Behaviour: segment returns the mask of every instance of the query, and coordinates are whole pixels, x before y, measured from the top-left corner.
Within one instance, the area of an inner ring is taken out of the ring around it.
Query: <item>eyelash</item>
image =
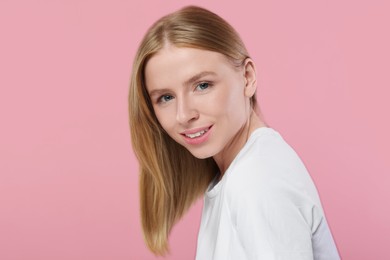
[[[196,89],[198,89],[199,86],[205,84],[207,84],[207,88],[206,89],[207,89],[213,85],[209,82],[202,82],[198,84],[197,84],[195,88]],[[204,91],[205,89],[201,89],[201,91]]]
[[[165,94],[161,96],[157,99],[157,103],[160,104],[169,102],[169,100],[167,101],[163,101],[163,98],[166,97],[172,97],[174,96],[167,94]]]
[[[161,95],[157,100],[157,103],[160,104],[169,102],[173,97],[174,96],[167,94],[163,94],[165,95]],[[197,90],[199,86],[204,85],[202,84],[207,84],[207,87],[205,89],[201,89],[198,91],[204,91],[211,87],[212,85],[213,87],[213,84],[209,82],[200,82],[200,83],[196,85],[195,90]],[[170,97],[171,99],[167,101],[163,101],[163,99],[166,97]]]

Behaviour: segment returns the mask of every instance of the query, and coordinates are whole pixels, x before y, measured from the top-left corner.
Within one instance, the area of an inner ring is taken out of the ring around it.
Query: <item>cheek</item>
[[[246,115],[245,110],[246,112],[245,98],[242,91],[240,91],[240,86],[234,85],[235,86],[230,86],[229,90],[224,93],[219,98],[220,107],[218,108],[219,114],[225,121],[229,126],[226,126],[231,130],[237,130],[237,127],[241,127],[246,120]]]
[[[167,110],[169,109],[163,109],[155,108],[155,114],[157,118],[158,121],[165,131],[169,133],[170,130],[173,126],[173,120],[174,118],[172,113]]]
[[[212,102],[209,102],[209,105],[213,107],[214,111],[219,111],[226,115],[236,114],[237,112],[242,111],[242,107],[244,103],[244,97],[242,92],[240,89],[241,86],[235,85],[224,85],[218,93],[218,94],[214,95]]]

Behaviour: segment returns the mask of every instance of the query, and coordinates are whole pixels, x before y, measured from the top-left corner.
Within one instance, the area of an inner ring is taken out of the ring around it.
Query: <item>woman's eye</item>
[[[173,99],[173,96],[169,95],[164,95],[162,96],[158,99],[158,103],[165,103]]]
[[[208,88],[209,87],[209,83],[208,82],[204,82],[199,84],[198,84],[196,88],[198,90],[204,90]]]

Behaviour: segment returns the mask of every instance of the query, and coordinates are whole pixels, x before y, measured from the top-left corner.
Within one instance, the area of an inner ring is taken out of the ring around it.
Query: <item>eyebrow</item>
[[[201,78],[208,75],[218,75],[214,72],[210,71],[203,71],[193,76],[189,79],[184,82],[183,86],[187,86],[192,84],[197,81]],[[158,89],[152,90],[149,94],[149,96],[154,96],[154,95],[168,91],[169,90],[165,88],[163,89]]]
[[[216,73],[211,71],[203,71],[195,75],[189,79],[183,84],[186,85],[190,85],[192,84],[201,78],[207,75],[216,75]]]

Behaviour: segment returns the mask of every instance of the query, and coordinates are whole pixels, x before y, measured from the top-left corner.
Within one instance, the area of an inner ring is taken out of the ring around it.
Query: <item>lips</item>
[[[206,133],[209,129],[206,129],[199,131],[192,134],[188,133],[189,134],[184,134],[185,136],[191,138],[195,138],[201,136]]]
[[[206,127],[196,128],[184,131],[181,134],[184,138],[185,141],[190,144],[199,144],[204,142],[208,139],[209,133],[212,127],[213,126],[210,126]]]

